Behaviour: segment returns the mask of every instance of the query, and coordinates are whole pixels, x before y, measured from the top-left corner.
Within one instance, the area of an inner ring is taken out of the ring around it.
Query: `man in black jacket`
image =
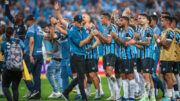
[[[22,40],[23,41],[24,41],[26,33],[27,28],[25,26],[24,21],[23,23],[24,16],[23,12],[19,12],[19,13],[15,15],[15,17],[12,16],[10,12],[9,5],[9,0],[5,0],[5,13],[9,20],[13,23],[13,27],[14,27],[16,33],[15,34],[15,38],[18,38]]]

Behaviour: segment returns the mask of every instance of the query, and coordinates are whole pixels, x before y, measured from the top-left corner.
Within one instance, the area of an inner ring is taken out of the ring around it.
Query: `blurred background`
[[[61,9],[60,9],[62,16],[68,19],[69,20],[71,20],[73,16],[79,13],[88,12],[92,17],[93,18],[98,17],[99,14],[104,11],[108,12],[112,12],[114,9],[118,9],[119,13],[123,12],[124,8],[128,7],[131,11],[131,16],[137,17],[136,16],[140,13],[145,13],[150,14],[148,15],[155,14],[160,15],[162,11],[166,11],[170,12],[172,16],[176,16],[180,16],[180,0],[11,0],[10,5],[11,14],[14,15],[19,12],[24,12],[25,17],[30,14],[34,15],[37,20],[38,24],[42,27],[48,23],[48,17],[54,15],[54,11],[53,6],[54,2],[58,1],[61,5]],[[0,7],[0,19],[4,19],[6,23],[10,25],[12,23],[9,23],[7,17],[5,17],[4,12],[4,7],[2,4]],[[2,3],[5,0],[1,0],[1,5]],[[178,18],[179,21],[179,17]]]

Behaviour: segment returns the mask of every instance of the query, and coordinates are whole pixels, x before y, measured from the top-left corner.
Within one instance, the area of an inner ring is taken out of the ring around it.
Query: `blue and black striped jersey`
[[[154,34],[152,28],[148,26],[149,27],[147,27],[141,31],[140,35],[140,39],[141,41],[146,42],[146,39],[150,38],[151,39],[150,44],[149,46],[143,46],[143,48],[141,50],[141,59],[148,58],[156,59],[155,58],[155,52],[154,54],[155,47],[155,43]]]
[[[98,45],[97,47],[93,49],[88,52],[87,51],[86,59],[98,59],[99,57]],[[93,39],[92,42],[86,45],[86,48],[90,48],[96,41],[97,40]],[[93,28],[92,27],[91,31],[90,31],[86,29],[86,35],[87,33],[89,37],[90,32],[95,29]]]
[[[121,59],[132,59],[136,58],[137,50],[136,52],[136,47],[133,45],[127,46],[127,47],[123,45],[119,45],[121,46],[118,46],[118,55],[117,56]],[[128,39],[134,39],[135,38],[134,31],[131,27],[128,27],[124,30],[120,30],[118,34],[118,37],[122,40],[126,41]]]
[[[105,43],[104,46],[104,53],[103,51],[104,55],[110,54],[114,54],[117,55],[117,46],[115,42],[116,41],[112,39],[111,43],[109,44]],[[103,35],[104,36],[108,38],[108,36],[111,36],[111,32],[117,33],[117,29],[115,25],[114,24],[110,24],[108,27],[104,28]]]

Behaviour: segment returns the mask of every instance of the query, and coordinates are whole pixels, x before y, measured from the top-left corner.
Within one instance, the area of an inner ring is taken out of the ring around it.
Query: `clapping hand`
[[[116,39],[117,38],[117,34],[113,32],[111,32],[111,35],[113,39]]]

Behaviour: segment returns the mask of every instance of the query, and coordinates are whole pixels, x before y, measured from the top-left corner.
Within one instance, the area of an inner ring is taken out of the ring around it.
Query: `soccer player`
[[[152,74],[154,62],[155,55],[154,52],[154,47],[155,43],[154,34],[150,26],[149,25],[151,21],[148,15],[144,14],[140,14],[141,16],[141,25],[143,29],[140,34],[139,37],[141,41],[136,41],[136,44],[141,45],[144,47],[141,50],[141,59],[143,59],[142,64],[143,70],[143,74],[145,82],[145,86],[146,90],[144,96],[141,100],[141,101],[145,101],[149,99],[149,93],[150,95],[150,100],[152,101],[156,101],[155,96],[155,91],[153,82],[151,74]]]
[[[161,24],[164,30],[165,31],[161,32],[161,38],[157,39],[157,43],[161,46],[160,61],[161,63],[160,68],[161,66],[161,72],[163,73],[165,81],[166,81],[167,86],[167,90],[165,94],[165,96],[166,98],[161,101],[167,101],[171,100],[171,99],[173,96],[174,89],[173,88],[173,79],[172,74],[173,76],[173,70],[174,62],[176,59],[176,55],[175,50],[176,48],[175,35],[172,29],[171,28],[171,17],[167,16],[165,16],[161,18]]]
[[[139,90],[135,92],[139,92],[137,93],[136,94],[136,99],[139,99],[137,100],[141,99],[141,98],[145,91],[144,85],[145,83],[143,75],[143,71],[142,68],[143,70],[142,63],[143,59],[141,59],[141,53],[142,45],[135,44],[137,53],[136,62],[136,69],[138,73],[137,72],[137,76],[135,76],[135,79],[139,87]],[[136,40],[140,40],[139,36],[141,32],[143,29],[141,24],[141,20],[142,16],[140,15],[138,15],[137,19],[137,23],[135,31],[135,38]]]
[[[161,32],[158,26],[157,25],[158,21],[158,17],[155,15],[151,15],[150,18],[151,18],[151,22],[150,25],[155,35],[155,39],[157,39],[161,36]],[[155,45],[155,54],[156,58],[155,59],[153,73],[155,73],[156,72],[157,64],[159,60],[160,56],[160,48],[156,43]]]
[[[87,84],[87,88],[89,89],[87,89],[90,96],[91,87],[91,83],[89,83],[89,79],[91,82],[92,80],[94,84],[96,89],[96,97],[95,95],[94,99],[100,99],[103,94],[102,86],[100,80],[100,78],[98,76],[98,62],[99,54],[97,46],[100,44],[100,40],[96,37],[95,36],[91,43],[90,42],[87,46],[86,64],[87,76],[88,77]],[[85,13],[81,16],[83,16],[84,26],[86,29],[87,34],[90,34],[95,28],[94,24],[90,21],[92,20],[89,14]]]
[[[179,44],[180,40],[180,31],[177,27],[176,29],[178,21],[176,17],[172,17],[171,27],[174,31],[176,38],[176,52],[177,56],[173,70],[174,75],[176,79],[174,83],[174,91],[175,89],[174,95],[173,93],[174,98],[179,98],[180,84],[180,75],[179,77],[180,69],[179,71],[180,67],[180,48]]]
[[[119,89],[116,77],[113,74],[113,70],[115,67],[117,57],[116,56],[117,52],[116,50],[117,46],[115,42],[112,38],[111,33],[116,33],[117,35],[116,26],[112,24],[111,23],[111,17],[109,13],[105,13],[101,14],[101,22],[103,26],[104,24],[105,28],[103,33],[97,32],[95,32],[95,34],[104,44],[104,50],[103,54],[104,52],[103,61],[103,67],[105,71],[108,81],[109,88],[111,93],[111,96],[105,100],[116,100],[120,98],[120,89]]]
[[[155,88],[156,89],[160,89],[159,88],[164,92],[163,83],[162,82],[156,74],[157,66],[158,63],[160,58],[160,47],[156,42],[155,44],[155,59],[153,72],[152,76],[153,78]],[[151,20],[151,24],[150,25],[153,31],[155,40],[157,41],[157,39],[161,37],[161,31],[157,24],[158,22],[158,17],[156,15],[152,15],[150,16]],[[155,89],[155,91],[155,95],[157,95],[157,93]]]
[[[119,66],[119,70],[121,74],[120,74],[122,79],[122,83],[124,92],[124,96],[120,99],[123,101],[124,100],[130,100],[135,101],[135,91],[136,83],[134,79],[134,68],[135,64],[134,64],[136,56],[136,50],[134,45],[128,45],[128,41],[134,38],[135,38],[134,30],[130,27],[129,26],[129,18],[125,16],[123,16],[120,18],[119,25],[121,29],[119,33],[117,35],[113,33],[111,34],[113,38],[119,46],[118,53],[120,58],[119,58],[120,60],[118,61],[120,65]]]

